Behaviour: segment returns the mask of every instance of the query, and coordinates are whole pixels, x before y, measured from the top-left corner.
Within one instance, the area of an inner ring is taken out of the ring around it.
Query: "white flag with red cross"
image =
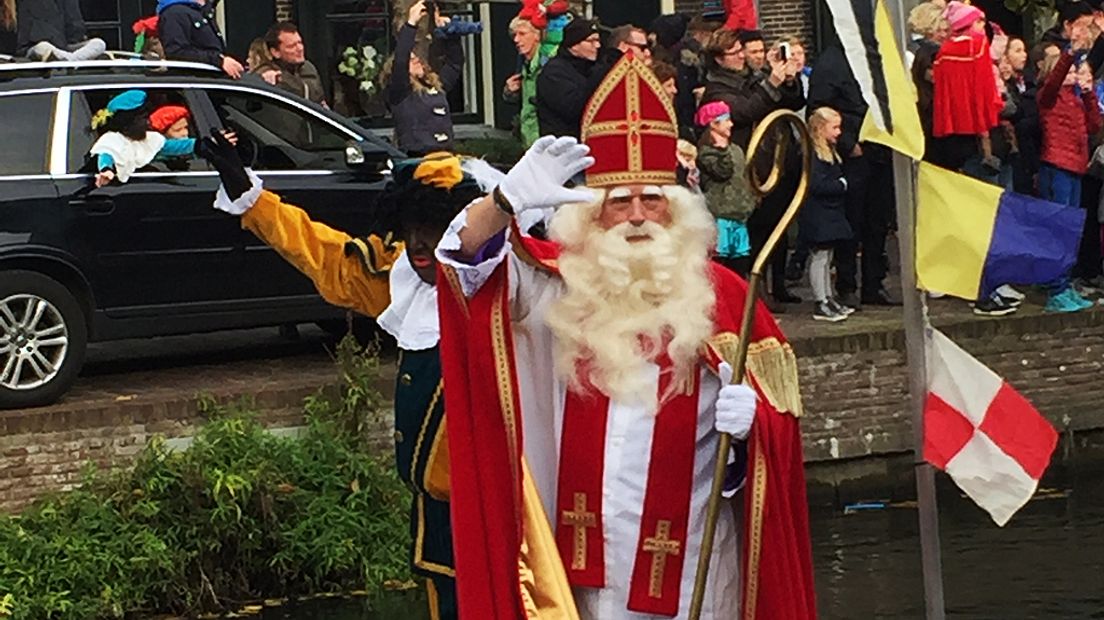
[[[964,492],[1002,527],[1032,497],[1056,447],[1057,433],[1051,424],[1019,393],[1000,377],[937,330],[931,329],[927,344],[929,389],[924,414],[925,460],[947,473]]]

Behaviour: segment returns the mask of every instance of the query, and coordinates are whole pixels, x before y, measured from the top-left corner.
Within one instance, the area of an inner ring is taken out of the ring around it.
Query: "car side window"
[[[236,132],[239,138],[239,151],[247,165],[257,170],[317,170],[340,171],[346,170],[345,147],[351,137],[320,118],[265,94],[234,90],[210,90],[208,94],[224,126]]]
[[[93,129],[95,118],[121,90],[96,88],[98,89],[74,90],[71,95],[67,161],[67,172],[72,173],[96,173],[95,157],[90,152],[93,146],[103,133],[111,128],[110,124]],[[193,138],[198,137],[193,115],[182,92],[172,89],[147,88],[141,90],[147,94],[147,103],[143,108],[150,124],[149,131],[159,131],[168,137]],[[153,160],[138,167],[139,171],[168,173],[207,170],[207,164],[192,153],[168,153],[164,151]],[[158,118],[166,118],[158,112],[168,108],[181,108],[188,113],[174,130],[184,132],[170,137],[170,128],[157,126]]]
[[[49,147],[51,135],[51,119],[54,109],[55,93],[33,93],[5,96],[0,96],[0,144],[0,176],[35,174],[44,174],[48,172]]]

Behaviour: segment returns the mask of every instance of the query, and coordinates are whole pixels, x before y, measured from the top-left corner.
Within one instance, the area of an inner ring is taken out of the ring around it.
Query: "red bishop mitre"
[[[673,104],[652,70],[631,54],[626,54],[612,69],[594,93],[583,114],[581,131],[582,141],[589,146],[596,163],[586,171],[587,187],[598,188],[633,184],[676,185],[678,128]]]

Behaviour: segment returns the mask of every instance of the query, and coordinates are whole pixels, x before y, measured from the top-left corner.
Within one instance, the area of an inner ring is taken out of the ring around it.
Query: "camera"
[[[779,47],[778,56],[780,60],[784,62],[788,60],[790,55],[790,44],[787,42],[780,42]]]

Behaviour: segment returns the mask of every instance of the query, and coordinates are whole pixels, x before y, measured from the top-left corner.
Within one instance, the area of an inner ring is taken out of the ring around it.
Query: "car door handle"
[[[113,200],[109,198],[91,197],[84,197],[86,198],[70,201],[70,205],[82,209],[89,215],[108,215],[114,212],[115,208],[115,204]]]

